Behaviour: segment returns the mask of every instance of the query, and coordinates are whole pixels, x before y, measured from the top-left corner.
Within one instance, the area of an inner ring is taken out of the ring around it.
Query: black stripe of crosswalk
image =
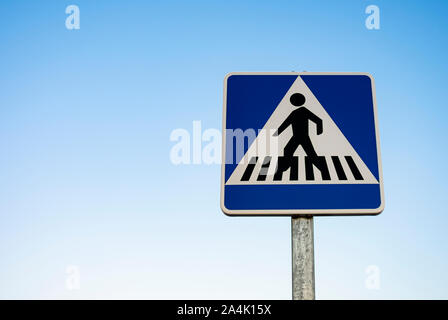
[[[347,177],[345,173],[340,160],[339,157],[335,156],[331,156],[337,175],[339,180],[347,180]]]
[[[345,156],[345,158],[349,166],[352,173],[356,180],[363,180],[363,178],[361,174],[352,157],[350,156]]]
[[[295,156],[290,158],[283,157],[279,157],[273,179],[275,181],[283,181],[283,176],[289,169],[289,181],[296,181],[303,178],[299,177],[299,156]],[[305,168],[305,178],[307,181],[311,181],[315,180],[315,170],[319,171],[323,180],[331,180],[330,174],[326,158],[324,156],[312,157],[304,156]],[[259,160],[263,161],[261,168],[257,177],[257,181],[266,181],[269,168],[271,164],[272,156],[267,156],[263,158],[255,157],[251,158],[242,176],[241,181],[250,181],[257,163]],[[348,178],[341,161],[340,157],[336,156],[331,156],[331,161],[335,169],[338,180],[348,180]],[[364,180],[362,175],[355,162],[351,156],[344,156],[345,160],[355,180]]]
[[[270,156],[266,156],[264,159],[263,163],[258,176],[257,181],[265,181],[267,176],[268,171],[270,164],[271,158]]]
[[[320,171],[322,176],[322,180],[331,180],[326,160],[324,156],[314,157],[314,158],[306,156],[305,159],[306,176],[306,180],[314,180],[314,172],[313,165]]]
[[[258,159],[258,157],[252,157],[248,164],[246,169],[241,179],[241,181],[249,181],[255,167]]]

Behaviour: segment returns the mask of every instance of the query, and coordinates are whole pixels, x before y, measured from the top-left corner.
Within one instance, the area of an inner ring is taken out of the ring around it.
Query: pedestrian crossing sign
[[[221,192],[221,208],[227,215],[323,215],[378,214],[384,209],[384,199],[375,92],[373,78],[367,73],[316,73],[312,72],[294,73],[229,73],[224,80],[223,153]]]

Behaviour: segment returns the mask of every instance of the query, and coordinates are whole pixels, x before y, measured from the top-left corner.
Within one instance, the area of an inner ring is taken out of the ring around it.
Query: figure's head
[[[305,98],[301,93],[295,93],[291,95],[290,100],[291,104],[298,107],[303,105],[304,104],[306,99]]]

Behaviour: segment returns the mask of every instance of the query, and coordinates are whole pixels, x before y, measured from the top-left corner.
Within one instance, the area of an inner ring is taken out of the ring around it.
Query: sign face
[[[226,76],[224,84],[223,139],[223,155],[221,193],[221,208],[227,215],[321,215],[378,214],[384,209],[382,174],[380,158],[379,139],[373,78],[367,73],[231,73]]]

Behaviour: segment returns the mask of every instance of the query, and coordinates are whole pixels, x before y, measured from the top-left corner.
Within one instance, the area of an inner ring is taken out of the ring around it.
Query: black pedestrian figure
[[[317,116],[306,108],[301,106],[305,103],[305,97],[299,93],[294,93],[290,98],[291,104],[299,108],[293,111],[280,126],[273,136],[277,136],[280,134],[291,125],[292,127],[293,135],[287,144],[284,149],[284,157],[288,158],[292,158],[297,148],[301,145],[307,155],[313,162],[317,160],[318,156],[309,137],[309,120],[315,123],[317,127],[317,134],[320,135],[323,131],[322,119]]]

